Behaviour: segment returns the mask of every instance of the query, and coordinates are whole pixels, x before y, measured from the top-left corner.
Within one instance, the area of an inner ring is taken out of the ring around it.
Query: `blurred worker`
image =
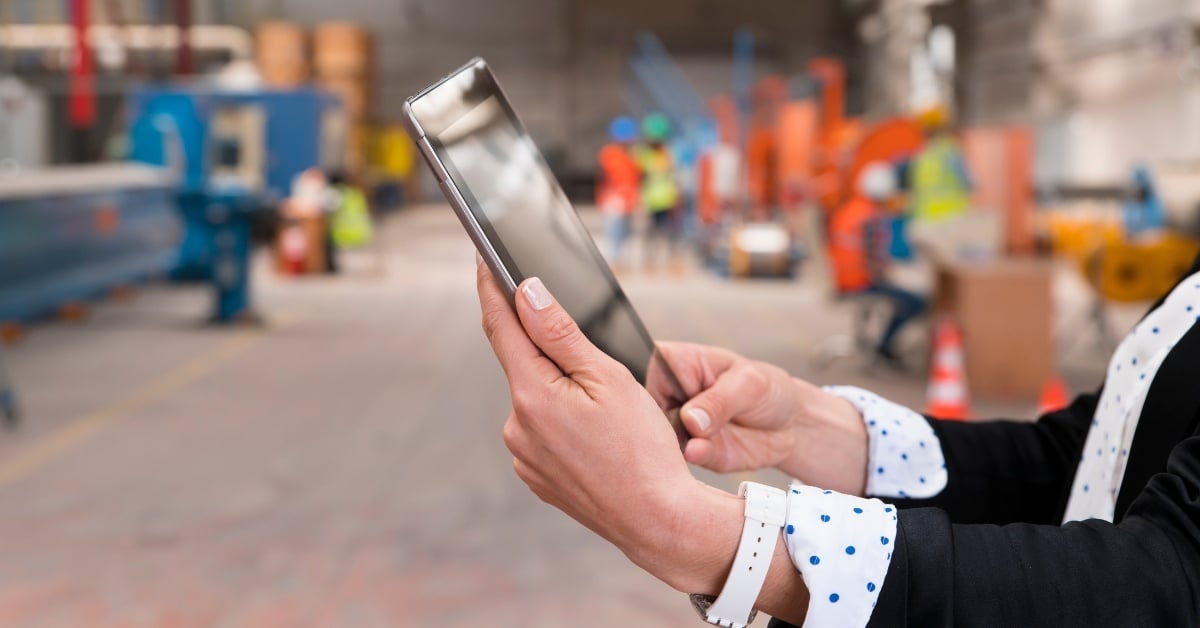
[[[337,262],[332,259],[332,239],[327,225],[329,216],[337,209],[339,201],[338,194],[331,188],[324,172],[318,168],[311,168],[298,174],[293,181],[291,196],[282,204],[282,212],[285,222],[281,236],[284,256],[293,272],[335,272]]]
[[[949,112],[942,106],[929,108],[918,115],[918,121],[928,137],[927,145],[916,155],[908,170],[912,202],[913,219],[922,222],[937,222],[963,215],[969,209],[972,184],[961,147],[950,126]]]
[[[832,215],[829,228],[829,250],[838,291],[843,295],[870,294],[886,297],[893,304],[893,312],[876,349],[878,355],[889,363],[900,366],[900,361],[895,349],[895,340],[904,326],[921,314],[926,309],[926,300],[922,296],[895,285],[888,280],[886,272],[890,259],[891,223],[885,212],[885,204],[897,194],[897,175],[890,164],[877,162],[864,167],[856,183],[856,194]]]
[[[632,231],[633,212],[637,206],[642,176],[642,172],[634,153],[634,145],[638,138],[638,126],[635,120],[625,115],[613,120],[609,127],[610,142],[602,148],[599,154],[599,167],[596,202],[604,217],[606,238],[609,248],[609,262],[617,269],[622,268],[624,247]]]
[[[642,202],[651,220],[646,234],[645,263],[648,270],[653,270],[660,249],[669,264],[673,256],[676,233],[674,222],[674,211],[680,202],[680,192],[672,156],[666,145],[671,133],[670,120],[662,113],[649,114],[643,121],[642,133],[646,143],[640,151],[639,160],[643,174],[642,185]]]
[[[720,141],[713,144],[705,151],[700,160],[698,170],[699,188],[698,192],[699,244],[700,251],[705,260],[711,260],[716,249],[723,221],[736,205],[741,190],[742,172],[741,154],[737,147],[731,142]]]
[[[330,217],[327,242],[327,269],[331,272],[337,272],[336,256],[338,251],[348,249],[359,248],[369,244],[373,236],[370,208],[366,195],[361,188],[352,184],[343,172],[335,172],[330,175],[329,182],[332,189],[337,195],[336,207]]]
[[[1149,170],[1144,166],[1138,166],[1134,172],[1133,189],[1131,197],[1124,202],[1123,213],[1126,234],[1128,238],[1135,239],[1142,235],[1160,231],[1165,225],[1165,209],[1157,193]]]

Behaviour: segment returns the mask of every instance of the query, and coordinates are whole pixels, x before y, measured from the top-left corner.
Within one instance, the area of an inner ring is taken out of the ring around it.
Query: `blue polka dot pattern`
[[[927,420],[918,413],[864,390],[853,387],[826,387],[826,391],[850,402],[860,411],[867,426],[870,468],[874,471],[867,480],[866,494],[888,497],[927,498],[935,496],[944,489],[946,482],[945,460],[936,435]]]
[[[794,533],[795,529],[793,525],[789,523],[786,527],[786,533],[790,535]]]
[[[1077,521],[1092,518],[1113,521],[1115,505],[1128,460],[1128,453],[1140,418],[1147,393],[1162,362],[1200,317],[1195,316],[1195,302],[1200,293],[1197,273],[1178,286],[1123,339],[1111,357],[1103,390],[1084,447],[1087,454],[1079,459],[1063,522]]]
[[[831,491],[805,490],[802,484],[794,483],[800,492],[789,491],[788,510],[785,527],[793,532],[783,537],[791,559],[804,579],[811,595],[806,625],[827,626],[866,626],[879,595],[879,583],[885,579],[890,561],[890,540],[896,533],[895,508],[877,499],[864,499]],[[876,539],[889,539],[888,545],[877,544]]]

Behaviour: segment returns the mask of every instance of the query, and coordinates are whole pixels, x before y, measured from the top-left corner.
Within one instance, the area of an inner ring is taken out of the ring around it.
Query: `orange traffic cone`
[[[932,367],[927,395],[927,414],[940,419],[964,420],[970,415],[967,383],[964,369],[963,346],[961,335],[956,325],[949,320],[942,320],[935,326]]]
[[[1056,375],[1049,380],[1044,387],[1039,401],[1038,412],[1039,416],[1045,414],[1066,408],[1069,404],[1069,392],[1065,383],[1061,376]]]

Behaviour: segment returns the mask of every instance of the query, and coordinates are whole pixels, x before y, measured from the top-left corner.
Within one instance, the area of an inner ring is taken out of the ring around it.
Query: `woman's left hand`
[[[540,499],[559,509],[617,546],[635,563],[676,588],[687,592],[705,592],[720,585],[732,554],[706,547],[696,532],[735,545],[741,520],[741,499],[700,483],[692,476],[681,453],[674,431],[653,398],[625,367],[597,349],[536,277],[526,280],[518,290],[515,313],[485,264],[478,264],[478,286],[484,330],[507,375],[514,408],[503,429],[505,443],[514,456],[514,470]]]

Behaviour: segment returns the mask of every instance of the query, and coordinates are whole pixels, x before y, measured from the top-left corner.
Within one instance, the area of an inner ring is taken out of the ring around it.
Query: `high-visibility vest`
[[[959,215],[967,211],[970,205],[970,190],[960,169],[963,157],[958,144],[952,136],[944,135],[934,138],[916,157],[911,167],[911,182],[914,219],[918,221],[936,222]]]
[[[680,192],[676,178],[673,160],[668,150],[664,148],[657,149],[646,147],[640,151],[639,159],[644,175],[642,183],[642,202],[648,212],[655,213],[674,209],[679,200]]]
[[[340,186],[338,190],[341,198],[340,205],[332,217],[332,227],[331,232],[334,243],[340,248],[352,248],[366,245],[371,241],[373,234],[369,206],[366,197],[360,189],[350,186]]]

